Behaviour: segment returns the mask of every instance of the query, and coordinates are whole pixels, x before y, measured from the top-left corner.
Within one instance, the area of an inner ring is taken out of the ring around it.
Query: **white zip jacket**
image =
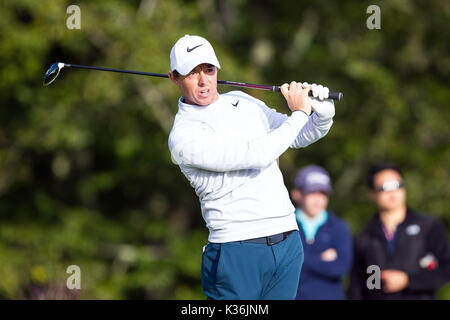
[[[283,177],[278,165],[277,158],[289,148],[305,147],[326,135],[332,124],[332,119],[322,120],[314,113],[309,118],[304,112],[296,111],[288,116],[268,107],[265,103],[241,91],[233,91],[220,95],[217,101],[207,106],[197,106],[184,103],[182,96],[179,101],[179,110],[175,117],[174,124],[169,136],[169,147],[172,157],[195,190],[201,204],[202,215],[210,232],[208,241],[218,243],[256,238],[298,229],[294,213],[295,209],[290,200],[288,191],[284,184]]]

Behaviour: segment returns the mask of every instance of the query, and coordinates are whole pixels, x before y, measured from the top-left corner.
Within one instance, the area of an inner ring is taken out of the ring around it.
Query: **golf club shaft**
[[[67,64],[65,62],[64,67],[70,67],[74,68],[95,70],[115,72],[133,74],[151,76],[157,77],[168,78],[168,74],[153,73],[138,71],[127,70],[107,68],[99,67],[87,66],[83,65]],[[218,80],[217,83],[222,85],[237,86],[237,87],[250,88],[264,90],[278,92],[280,92],[280,86],[273,86],[252,84],[221,80]],[[329,92],[328,98],[339,101],[342,99],[343,95],[341,92]],[[312,91],[310,91],[308,96],[312,96]]]
[[[157,77],[168,78],[168,74],[151,73],[138,71],[126,70],[108,68],[98,67],[88,66],[82,65],[68,64],[64,63],[64,67],[69,67],[83,69],[106,71],[124,73],[141,75],[152,76]]]

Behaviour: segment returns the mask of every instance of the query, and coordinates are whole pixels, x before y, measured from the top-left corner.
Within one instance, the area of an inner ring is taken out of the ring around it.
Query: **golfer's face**
[[[217,84],[217,69],[215,66],[208,64],[201,64],[192,70],[190,73],[185,76],[181,76],[177,82],[186,103],[194,105],[205,106],[209,105],[218,99]]]

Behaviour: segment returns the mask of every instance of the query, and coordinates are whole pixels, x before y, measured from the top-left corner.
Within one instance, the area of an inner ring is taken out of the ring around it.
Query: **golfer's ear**
[[[175,77],[172,71],[169,71],[168,74],[169,79],[176,85],[178,85],[178,79],[176,78]]]

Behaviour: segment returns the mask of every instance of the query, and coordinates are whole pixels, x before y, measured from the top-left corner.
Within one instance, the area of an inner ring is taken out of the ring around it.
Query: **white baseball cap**
[[[197,66],[204,63],[212,64],[213,65],[220,69],[220,65],[218,61],[213,48],[207,40],[199,36],[191,35],[185,35],[177,41],[171,50],[170,57],[170,65],[172,71],[177,70],[177,72],[184,76]]]

